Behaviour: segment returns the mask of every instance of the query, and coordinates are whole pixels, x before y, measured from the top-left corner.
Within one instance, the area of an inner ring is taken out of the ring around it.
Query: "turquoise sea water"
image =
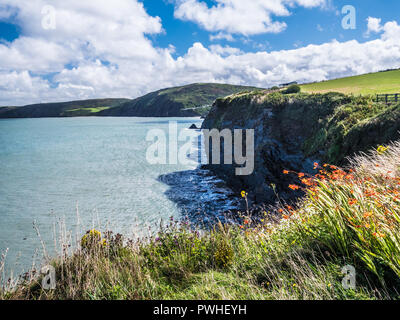
[[[123,233],[133,237],[146,235],[148,228],[158,224],[161,218],[167,221],[171,216],[178,218],[207,202],[217,205],[225,200],[228,191],[220,186],[221,182],[203,171],[196,169],[199,165],[194,161],[189,165],[150,165],[146,160],[146,150],[151,143],[144,138],[150,129],[162,129],[168,134],[169,121],[178,121],[178,130],[185,130],[193,123],[200,127],[202,121],[198,118],[87,118],[0,119],[0,251],[4,253],[7,248],[6,269],[17,273],[27,270],[35,256],[38,264],[43,250],[40,238],[49,254],[54,253],[55,241],[63,234],[72,237],[93,227]],[[39,237],[33,225],[39,230]]]

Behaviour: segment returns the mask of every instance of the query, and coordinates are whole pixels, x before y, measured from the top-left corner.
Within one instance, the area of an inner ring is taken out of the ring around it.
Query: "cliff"
[[[255,168],[253,174],[246,176],[235,176],[235,165],[207,165],[207,167],[226,180],[236,191],[247,190],[251,199],[258,203],[272,203],[276,201],[274,186],[282,199],[288,199],[301,195],[288,189],[288,185],[293,182],[293,178],[283,174],[284,170],[315,174],[314,162],[345,165],[347,157],[399,138],[400,122],[400,105],[389,105],[374,103],[371,97],[357,97],[345,95],[340,93],[284,95],[279,92],[254,91],[250,93],[237,94],[216,100],[203,124],[202,129],[255,129]]]

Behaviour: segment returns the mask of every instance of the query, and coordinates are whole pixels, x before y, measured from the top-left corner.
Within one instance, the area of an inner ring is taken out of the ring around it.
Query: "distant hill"
[[[163,89],[132,100],[128,99],[97,99],[55,103],[48,103],[36,104],[19,107],[0,107],[0,118],[25,118],[58,117],[93,116],[115,116],[126,117],[130,116],[147,117],[201,116],[206,115],[215,99],[243,91],[250,91],[258,89],[254,87],[240,86],[224,84],[208,84],[194,84],[178,87]]]
[[[360,94],[365,95],[369,94],[392,93],[400,93],[400,69],[392,70],[373,73],[356,76],[337,79],[315,83],[306,84],[301,86],[303,92],[316,93],[324,93],[332,91],[348,94]]]
[[[86,116],[91,116],[96,115],[101,111],[118,106],[123,103],[129,101],[129,99],[94,99],[90,100],[74,101],[69,102],[51,103],[36,104],[19,107],[6,107],[0,108],[0,118],[29,118],[52,117],[63,117]]]
[[[118,107],[99,112],[99,116],[115,116],[164,117],[195,116],[202,116],[207,114],[210,109],[213,102],[218,98],[244,91],[250,91],[258,89],[254,87],[231,85],[225,84],[203,83],[189,85],[164,89],[150,93],[144,96],[125,103]]]

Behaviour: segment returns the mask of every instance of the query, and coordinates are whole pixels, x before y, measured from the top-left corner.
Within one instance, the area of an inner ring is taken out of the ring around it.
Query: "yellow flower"
[[[242,191],[241,194],[242,198],[246,198],[247,196],[249,194],[244,191]]]
[[[95,237],[100,237],[101,239],[101,232],[95,229],[92,229],[89,231],[89,235]]]
[[[380,154],[382,154],[386,152],[389,148],[390,147],[386,147],[381,145],[377,148],[377,152]]]
[[[105,246],[104,241],[105,243],[105,239],[103,240],[102,241],[101,232],[95,229],[93,229],[89,231],[82,237],[81,242],[81,247],[85,249],[89,249],[94,246],[99,244],[100,245]]]

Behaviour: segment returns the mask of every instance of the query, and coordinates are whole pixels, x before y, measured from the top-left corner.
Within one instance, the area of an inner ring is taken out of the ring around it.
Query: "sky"
[[[318,81],[400,67],[400,1],[396,0],[226,0],[8,0],[0,0],[0,106],[15,106],[43,102],[50,102],[96,98],[134,98],[158,89],[198,82],[214,82],[256,86],[266,88],[293,81],[302,83]]]

